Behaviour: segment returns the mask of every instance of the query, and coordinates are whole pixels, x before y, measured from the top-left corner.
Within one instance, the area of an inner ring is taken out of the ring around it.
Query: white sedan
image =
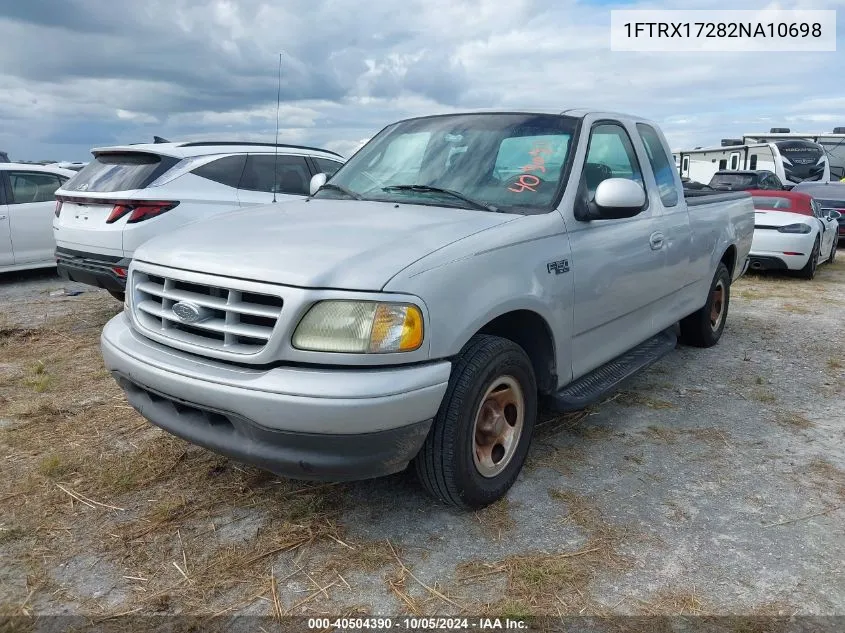
[[[56,202],[54,192],[77,172],[57,167],[32,164],[0,163],[0,272],[56,266],[55,243],[52,226]]]
[[[749,256],[751,270],[784,270],[795,271],[801,277],[811,280],[814,276],[819,263],[833,262],[836,254],[839,212],[825,212],[811,196],[800,192],[778,191],[751,191],[755,209],[755,228],[752,246]]]

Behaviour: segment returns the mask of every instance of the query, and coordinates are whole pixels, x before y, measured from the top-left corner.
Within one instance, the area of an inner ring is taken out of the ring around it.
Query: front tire
[[[114,298],[121,302],[125,302],[125,292],[121,292],[112,290],[107,290],[108,293]]]
[[[807,280],[812,280],[815,276],[818,264],[820,245],[819,237],[817,238],[807,262],[803,268],[798,271],[797,276]]]
[[[838,248],[838,240],[835,236],[832,242],[831,249],[829,257],[827,261],[828,264],[832,264],[834,263]]]
[[[455,362],[447,390],[426,441],[415,459],[415,467],[419,480],[430,495],[446,503],[466,509],[482,508],[502,498],[514,483],[525,461],[537,416],[537,388],[535,375],[529,358],[523,349],[508,339],[486,335],[477,335],[470,340]]]
[[[725,264],[720,262],[713,279],[705,305],[699,310],[680,321],[681,335],[681,341],[686,344],[697,347],[711,347],[719,341],[725,326],[729,307],[731,276]]]

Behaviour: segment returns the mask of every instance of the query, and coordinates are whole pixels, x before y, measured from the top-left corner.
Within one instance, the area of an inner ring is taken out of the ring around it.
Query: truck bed
[[[746,197],[750,197],[749,193],[745,191],[727,192],[722,191],[694,190],[684,190],[684,199],[689,207],[698,206],[719,202],[725,202],[731,200],[737,200]]]

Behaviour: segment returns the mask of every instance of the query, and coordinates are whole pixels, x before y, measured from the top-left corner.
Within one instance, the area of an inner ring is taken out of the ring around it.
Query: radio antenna
[[[276,131],[274,151],[274,171],[273,194],[273,203],[276,203],[277,175],[278,150],[279,134],[279,116],[280,106],[281,82],[282,52],[279,53],[278,74],[277,103],[276,114]]]

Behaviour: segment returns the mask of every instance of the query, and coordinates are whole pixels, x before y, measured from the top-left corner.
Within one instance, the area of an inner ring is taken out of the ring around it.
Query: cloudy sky
[[[407,116],[480,108],[541,108],[594,107],[632,112],[661,122],[674,149],[718,143],[720,138],[782,126],[803,131],[829,131],[845,122],[845,0],[737,3],[711,0],[652,3],[623,0],[370,0],[366,3],[337,0],[0,0],[0,148],[17,160],[87,160],[92,146],[148,141],[156,134],[171,139],[242,138],[272,142],[275,134],[278,53],[283,52],[279,140],[322,145],[347,155],[387,123]],[[838,51],[822,53],[635,53],[610,51],[609,30],[611,8],[765,8],[837,9]]]

